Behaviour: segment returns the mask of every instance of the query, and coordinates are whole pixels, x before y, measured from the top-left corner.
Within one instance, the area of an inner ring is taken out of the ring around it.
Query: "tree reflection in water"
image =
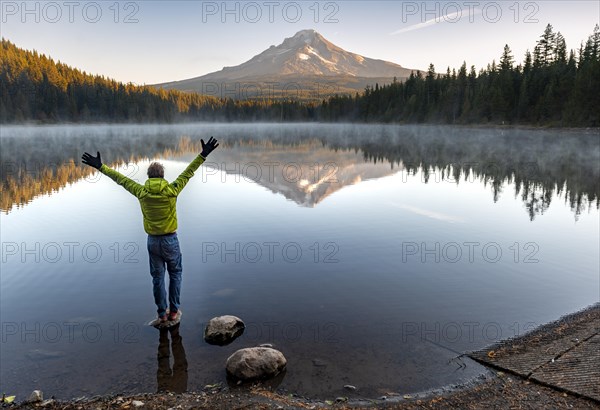
[[[333,192],[358,181],[388,175],[402,170],[407,175],[422,174],[423,183],[442,180],[458,184],[477,179],[491,188],[494,201],[498,200],[507,185],[514,185],[514,195],[522,200],[531,220],[547,210],[554,195],[565,198],[576,216],[594,205],[599,208],[600,152],[600,136],[592,131],[522,130],[482,129],[453,127],[334,124],[182,124],[173,126],[95,126],[7,127],[3,129],[1,156],[2,174],[0,207],[6,214],[14,207],[24,206],[38,196],[53,193],[84,178],[93,178],[93,170],[80,164],[81,152],[99,150],[111,166],[155,158],[170,158],[200,152],[200,139],[213,135],[224,142],[218,161],[228,173],[235,166],[226,166],[231,162],[248,161],[311,163],[336,165],[336,183],[325,187],[309,181],[296,182],[282,181],[290,186],[278,192],[301,205],[314,206]],[[278,188],[261,179],[255,181],[276,192]],[[388,171],[382,171],[381,165],[385,165]]]

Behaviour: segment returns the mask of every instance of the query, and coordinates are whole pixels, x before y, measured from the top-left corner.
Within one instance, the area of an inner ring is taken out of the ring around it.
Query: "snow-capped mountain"
[[[407,77],[411,71],[393,63],[367,58],[357,54],[346,51],[328,41],[324,37],[314,30],[301,30],[292,37],[285,39],[279,46],[272,46],[243,64],[233,67],[226,67],[221,71],[207,75],[221,78],[234,79],[267,75],[323,75],[327,76],[348,75],[363,77]]]
[[[207,84],[225,84],[233,82],[258,83],[258,84],[279,81],[316,81],[323,79],[336,84],[344,89],[355,90],[363,90],[366,84],[389,83],[395,77],[399,80],[407,78],[413,70],[405,68],[395,63],[369,58],[344,50],[330,42],[314,30],[301,30],[292,37],[287,38],[277,46],[273,45],[246,62],[234,67],[225,67],[221,70],[206,75],[185,80],[156,85],[166,89],[177,89],[187,91],[208,92]],[[232,90],[231,86],[225,89]]]

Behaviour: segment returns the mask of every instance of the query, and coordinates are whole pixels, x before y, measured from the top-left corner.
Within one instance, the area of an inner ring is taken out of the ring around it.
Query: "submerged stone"
[[[244,322],[238,317],[230,315],[223,315],[225,316],[216,317],[210,320],[206,326],[204,332],[204,340],[210,344],[223,346],[231,343],[244,332],[245,326]]]
[[[30,395],[27,401],[31,403],[42,402],[43,400],[43,392],[40,390],[34,390]]]

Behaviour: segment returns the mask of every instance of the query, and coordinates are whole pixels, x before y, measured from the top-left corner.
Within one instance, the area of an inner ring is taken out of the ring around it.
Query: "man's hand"
[[[201,153],[202,157],[206,158],[211,152],[219,146],[216,139],[215,139],[211,136],[208,142],[209,143],[205,143],[202,138],[201,140],[202,148],[203,148]]]
[[[93,156],[86,152],[85,152],[82,157],[82,162],[87,165],[88,165],[97,169],[100,169],[102,165],[100,153],[98,151],[97,153],[97,157],[93,157]]]

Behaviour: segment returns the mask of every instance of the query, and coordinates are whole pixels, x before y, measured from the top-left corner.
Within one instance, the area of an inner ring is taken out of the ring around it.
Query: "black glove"
[[[206,142],[206,145],[202,138],[201,142],[203,150],[202,149],[201,155],[205,158],[215,149],[219,146],[216,139],[215,139],[211,136],[207,144]]]
[[[98,151],[97,153],[97,157],[93,157],[93,156],[86,152],[85,152],[82,157],[82,162],[87,165],[88,165],[97,169],[100,169],[102,165],[100,153]]]

